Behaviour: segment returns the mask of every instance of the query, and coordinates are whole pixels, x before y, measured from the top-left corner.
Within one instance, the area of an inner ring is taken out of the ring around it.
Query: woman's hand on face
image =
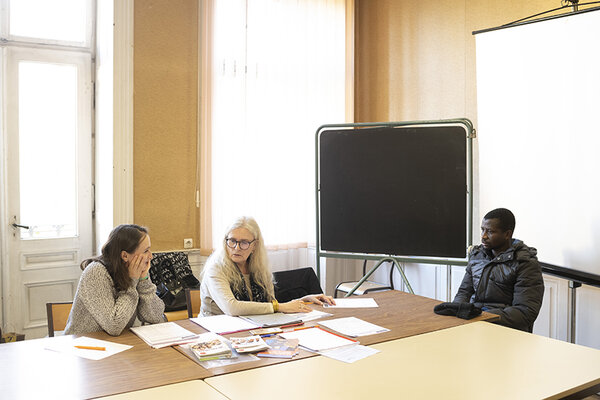
[[[302,300],[296,299],[298,300],[294,300],[284,303],[279,303],[279,311],[285,313],[300,313],[309,312],[313,310],[305,304]]]
[[[150,267],[151,267],[151,263],[152,255],[146,255],[145,261],[146,259],[145,266],[141,275],[140,274],[140,278],[144,278],[148,276]]]
[[[145,277],[149,268],[150,262],[149,258],[143,254],[137,254],[139,255],[134,255],[129,263],[128,267],[129,271],[129,276],[133,279],[139,279]]]
[[[301,298],[300,300],[306,302],[310,302],[319,305],[323,305],[323,303],[330,305],[335,305],[335,301],[332,296],[327,296],[323,294],[319,294],[317,295],[308,295]]]

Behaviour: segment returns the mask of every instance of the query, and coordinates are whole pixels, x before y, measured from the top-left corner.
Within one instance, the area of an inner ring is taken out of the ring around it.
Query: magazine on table
[[[261,357],[278,358],[293,358],[299,352],[298,348],[299,340],[297,339],[286,339],[279,336],[275,336],[265,339],[266,344],[271,348],[264,351],[258,353],[257,356]]]
[[[226,339],[212,332],[201,334],[194,342],[179,346],[190,351],[186,352],[193,355],[198,361],[202,361],[226,358],[231,358],[233,353]]]
[[[268,349],[269,347],[261,337],[257,335],[253,336],[239,337],[230,337],[229,339],[231,343],[233,348],[239,353],[251,353],[260,351]]]

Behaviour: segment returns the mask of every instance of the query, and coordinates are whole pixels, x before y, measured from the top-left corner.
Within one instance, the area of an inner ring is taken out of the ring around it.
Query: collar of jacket
[[[523,242],[518,239],[512,239],[510,247],[503,252],[495,256],[491,250],[487,250],[481,245],[477,246],[480,250],[490,262],[496,262],[500,263],[512,260],[516,258],[516,252],[524,246]]]

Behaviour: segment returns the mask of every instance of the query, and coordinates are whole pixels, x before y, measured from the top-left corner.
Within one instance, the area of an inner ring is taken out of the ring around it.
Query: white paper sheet
[[[317,327],[312,327],[310,328],[300,329],[293,331],[280,334],[283,337],[287,339],[299,339],[299,345],[309,350],[316,352],[337,347],[356,344],[357,342],[326,331]]]
[[[251,315],[241,316],[240,318],[257,325],[260,327],[271,327],[275,326],[291,324],[301,322],[301,318],[293,314],[287,314],[278,312],[278,313],[265,314],[255,315]]]
[[[328,316],[330,316],[333,314],[325,312],[316,310],[312,310],[311,312],[305,313],[294,313],[288,314],[295,316],[303,322],[311,321],[314,320]]]
[[[370,335],[389,331],[389,329],[370,323],[355,317],[347,317],[319,322],[319,324],[344,335],[353,337]]]
[[[62,353],[69,354],[88,359],[95,360],[99,360],[129,349],[134,346],[125,345],[87,337],[81,337],[74,339],[70,336],[59,337],[49,338],[48,342],[45,346],[45,349]],[[92,350],[75,348],[75,346],[81,346],[104,347],[106,350]]]
[[[324,304],[324,307],[329,308],[373,308],[379,306],[373,298],[335,298],[336,305],[330,305]]]
[[[226,315],[216,315],[214,316],[191,318],[190,320],[195,323],[212,332],[220,334],[231,333],[258,328],[258,325],[255,324],[238,317],[234,317]]]
[[[322,355],[334,359],[348,363],[352,363],[380,352],[380,350],[357,344],[353,346],[345,346],[327,350],[325,350],[318,353]]]

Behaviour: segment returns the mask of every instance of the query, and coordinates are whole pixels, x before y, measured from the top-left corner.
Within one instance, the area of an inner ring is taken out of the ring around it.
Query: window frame
[[[0,33],[1,43],[12,45],[30,45],[57,46],[69,48],[79,48],[91,50],[94,45],[95,19],[96,19],[95,10],[96,0],[78,0],[85,1],[86,15],[85,27],[86,26],[85,38],[83,42],[41,38],[37,37],[31,37],[15,35],[10,35],[10,2],[19,0],[0,0]]]

